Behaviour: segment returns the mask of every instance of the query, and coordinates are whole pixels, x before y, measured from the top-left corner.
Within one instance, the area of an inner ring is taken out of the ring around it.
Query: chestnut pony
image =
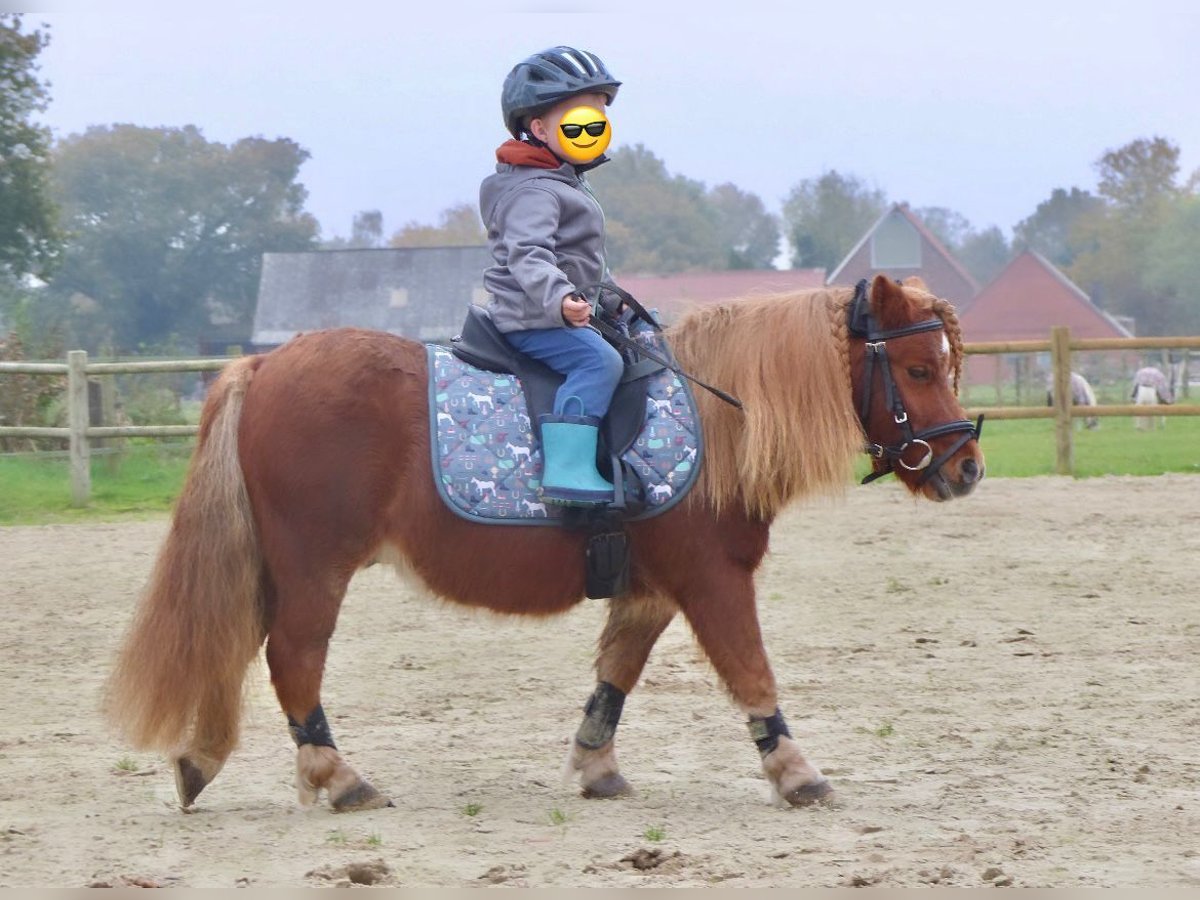
[[[310,805],[323,790],[336,810],[375,808],[390,803],[337,752],[320,701],[326,651],[348,583],[357,570],[378,559],[402,565],[441,598],[503,613],[543,616],[565,611],[584,599],[584,534],[553,527],[508,527],[468,522],[443,505],[432,479],[425,347],[380,331],[340,329],[306,334],[269,353],[227,365],[204,404],[197,446],[167,535],[107,686],[107,712],[133,745],[171,757],[181,804],[187,808],[217,774],[237,743],[244,675],[264,642],[271,680],[297,746],[297,784],[301,802]],[[704,450],[699,480],[687,500],[653,518],[627,524],[632,556],[631,590],[610,601],[596,661],[598,683],[570,751],[569,764],[588,796],[612,796],[630,788],[618,770],[614,737],[625,695],[634,688],[656,638],[681,613],[748,723],[773,791],[796,806],[826,798],[832,787],[788,733],[757,621],[754,580],[774,518],[793,499],[844,490],[864,444],[874,452],[876,472],[894,471],[913,493],[938,501],[969,493],[984,474],[976,427],[966,421],[955,397],[963,347],[954,308],[912,279],[902,285],[879,276],[871,284],[740,300],[691,311],[667,332],[682,368],[742,399],[744,411],[699,394]]]

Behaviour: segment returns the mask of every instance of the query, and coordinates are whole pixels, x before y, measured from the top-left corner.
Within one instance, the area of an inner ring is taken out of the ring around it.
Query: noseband
[[[917,482],[921,486],[935,476],[941,478],[941,467],[970,440],[978,440],[982,430],[983,415],[974,423],[965,419],[952,421],[914,432],[893,375],[886,347],[887,341],[929,331],[944,329],[944,321],[936,315],[927,320],[891,330],[882,330],[870,311],[867,280],[858,281],[848,313],[848,325],[851,336],[865,339],[864,390],[859,415],[865,433],[869,417],[876,364],[881,373],[885,402],[902,434],[901,442],[889,445],[871,441],[870,434],[864,451],[876,459],[884,461],[886,467],[865,477],[861,483],[865,484],[891,473],[897,464],[909,471],[923,471]],[[960,437],[945,451],[935,458],[929,441],[942,436],[961,432]],[[904,460],[905,453],[914,447],[925,451],[917,464],[911,465]]]

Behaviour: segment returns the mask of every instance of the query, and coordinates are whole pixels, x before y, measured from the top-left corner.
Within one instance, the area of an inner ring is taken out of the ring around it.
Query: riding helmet
[[[525,119],[543,111],[561,100],[583,93],[603,93],[610,105],[615,98],[621,82],[615,79],[600,59],[592,53],[565,46],[557,46],[533,55],[515,66],[504,80],[501,102],[505,126],[514,137],[519,139],[524,130]]]

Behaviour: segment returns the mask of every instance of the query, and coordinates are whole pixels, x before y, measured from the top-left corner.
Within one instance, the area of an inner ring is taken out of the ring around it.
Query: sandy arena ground
[[[592,683],[591,654],[605,608],[594,600],[549,623],[499,619],[432,602],[379,566],[362,572],[352,585],[333,645],[323,700],[339,745],[361,772],[396,800],[396,808],[349,815],[297,808],[292,783],[293,748],[261,666],[255,669],[242,746],[190,815],[177,810],[171,772],[159,758],[131,752],[114,739],[97,714],[97,693],[167,522],[0,528],[0,704],[0,886],[319,886],[353,882],[397,886],[847,886],[852,885],[1199,886],[1200,858],[1200,476],[1150,478],[992,480],[969,499],[946,505],[913,502],[893,482],[853,489],[844,504],[795,510],[776,524],[771,556],[760,575],[760,615],[792,731],[840,790],[835,808],[792,810],[769,806],[755,748],[681,622],[665,633],[627,706],[618,738],[624,773],[639,791],[634,798],[590,802],[560,780],[562,761]]]

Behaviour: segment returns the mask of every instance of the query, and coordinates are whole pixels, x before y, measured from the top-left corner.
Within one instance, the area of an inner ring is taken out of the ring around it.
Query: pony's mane
[[[864,436],[852,399],[847,308],[854,291],[843,286],[798,292],[755,296],[689,310],[668,332],[671,348],[683,369],[739,398],[745,406],[741,412],[703,390],[695,390],[705,445],[697,496],[719,510],[734,502],[752,517],[769,520],[794,498],[843,492],[852,477],[854,458],[863,448]],[[927,309],[942,318],[951,347],[956,391],[962,356],[961,332],[951,304],[909,284],[905,291],[920,309]]]

